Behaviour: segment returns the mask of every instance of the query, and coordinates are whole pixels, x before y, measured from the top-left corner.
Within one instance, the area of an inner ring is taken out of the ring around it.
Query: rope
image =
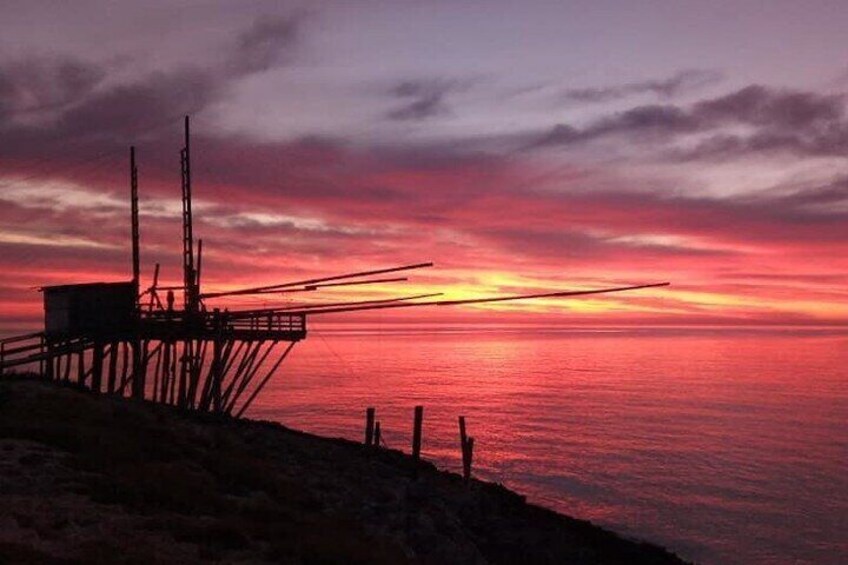
[[[362,380],[361,379],[352,368],[330,345],[324,337],[322,333],[318,331],[313,321],[312,324],[313,329],[309,332],[316,335],[319,337],[326,348],[342,365],[349,375],[349,376],[358,380]]]

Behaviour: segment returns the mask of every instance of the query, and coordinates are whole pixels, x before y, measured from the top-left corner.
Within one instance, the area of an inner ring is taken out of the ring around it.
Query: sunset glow
[[[740,63],[732,45],[704,48],[704,68],[693,69],[672,47],[692,14],[669,13],[667,39],[658,39],[656,24],[634,14],[631,29],[658,56],[630,65],[624,40],[591,37],[607,15],[602,6],[582,13],[579,27],[564,6],[478,20],[446,3],[401,16],[391,2],[351,20],[352,5],[330,2],[310,10],[296,4],[262,18],[223,9],[206,12],[208,24],[186,36],[162,23],[186,14],[166,4],[145,23],[162,31],[140,38],[122,32],[135,25],[133,9],[109,11],[108,38],[89,37],[83,20],[51,39],[52,50],[41,48],[34,9],[19,9],[5,21],[0,62],[0,303],[5,333],[37,327],[42,313],[37,286],[130,278],[126,148],[134,143],[139,149],[143,288],[157,261],[163,265],[164,284],[179,283],[179,116],[194,116],[195,235],[204,240],[203,290],[217,291],[420,261],[434,261],[437,268],[411,273],[407,283],[225,301],[220,306],[322,300],[330,302],[441,292],[446,300],[671,280],[672,287],[616,296],[382,313],[380,323],[395,321],[623,325],[842,325],[848,322],[848,173],[844,62],[829,63],[812,47],[792,61],[805,70],[786,75],[784,67],[752,55],[774,46],[773,30],[744,10],[731,20],[756,48]],[[820,11],[820,50],[825,52],[845,19]],[[788,3],[774,22],[793,44],[793,9]],[[405,49],[380,60],[381,51],[394,34],[406,34]],[[54,9],[49,18],[78,20],[77,10]],[[609,75],[604,57],[620,57],[621,73]],[[703,25],[690,33],[708,38],[713,31]],[[115,47],[106,55],[97,47],[106,38]],[[365,322],[375,314],[344,317]]]

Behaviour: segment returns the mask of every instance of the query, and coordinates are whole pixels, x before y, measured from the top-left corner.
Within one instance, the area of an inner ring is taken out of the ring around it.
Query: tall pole
[[[140,267],[140,248],[138,196],[138,172],[136,164],[135,151],[135,146],[130,146],[130,174],[131,196],[131,219],[132,241],[132,257],[133,281],[135,296],[137,297],[139,293]]]
[[[194,266],[194,253],[191,202],[191,171],[190,148],[190,133],[189,116],[185,116],[184,126],[185,146],[181,152],[182,172],[182,202],[183,224],[183,259],[184,281],[184,304],[186,312],[195,312],[197,307],[197,297]]]

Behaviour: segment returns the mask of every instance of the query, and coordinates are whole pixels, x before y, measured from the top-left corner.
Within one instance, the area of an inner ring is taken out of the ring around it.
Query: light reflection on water
[[[522,331],[458,332],[324,332],[320,329],[296,347],[280,373],[259,398],[247,416],[275,420],[297,429],[362,441],[366,406],[375,406],[389,447],[410,450],[413,405],[425,405],[424,456],[443,468],[460,471],[457,416],[465,415],[475,442],[475,475],[518,489],[534,502],[667,546],[687,558],[709,563],[793,562],[848,563],[848,542],[843,529],[848,520],[848,338],[837,333],[767,332],[603,333]]]

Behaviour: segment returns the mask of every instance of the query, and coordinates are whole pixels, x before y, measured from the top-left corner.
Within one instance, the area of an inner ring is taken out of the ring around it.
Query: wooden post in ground
[[[373,446],[374,431],[375,413],[375,408],[369,406],[366,410],[366,419],[365,442],[365,446]]]
[[[414,424],[412,446],[412,457],[416,462],[420,460],[421,445],[422,439],[423,410],[423,406],[415,406],[414,411]]]
[[[378,449],[381,445],[381,429],[380,422],[376,420],[374,431],[374,444]]]
[[[459,416],[459,422],[460,438],[463,469],[463,476],[466,481],[470,480],[471,474],[473,451],[473,445],[474,441],[473,437],[468,437],[466,431],[465,416]]]

